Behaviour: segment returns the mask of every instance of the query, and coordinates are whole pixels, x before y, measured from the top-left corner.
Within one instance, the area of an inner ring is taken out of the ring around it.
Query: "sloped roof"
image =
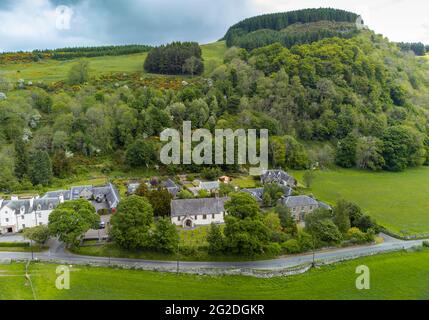
[[[20,210],[22,209],[20,208],[24,208],[24,210],[23,214],[27,214],[32,212],[33,211],[33,207],[31,205],[31,201],[27,199],[23,200],[12,200],[5,203],[5,206],[12,210],[14,210],[16,214],[22,214]]]
[[[76,186],[71,188],[71,200],[76,200],[80,199],[80,196],[83,190],[84,192],[85,188],[87,190],[90,192],[92,192],[92,186]]]
[[[302,196],[291,196],[286,198],[282,203],[288,207],[308,206],[317,206],[318,204],[318,202],[314,199],[310,197],[305,195],[300,195]]]
[[[43,199],[38,199],[34,200],[33,208],[38,211],[39,210],[45,211],[53,209],[57,207],[60,203],[59,199],[57,198],[41,198]],[[40,205],[40,210],[39,208]]]
[[[250,189],[243,189],[239,191],[242,192],[250,194],[258,201],[262,201],[264,192],[264,188],[254,188]]]
[[[284,181],[286,182],[294,180],[294,178],[284,171],[282,170],[267,170],[263,172],[261,176],[261,179],[263,182],[268,181]]]
[[[59,198],[61,194],[62,195],[64,196],[64,200],[67,201],[67,200],[71,200],[71,191],[69,190],[60,190],[56,191],[51,191],[46,193],[42,198],[42,199],[46,199],[48,198],[52,199],[55,198]]]
[[[211,198],[193,199],[173,200],[171,203],[171,216],[174,217],[188,215],[216,214],[225,212],[224,203],[231,199],[226,197],[224,198]]]
[[[332,207],[325,203],[321,201],[318,201],[319,207],[329,210],[332,210]]]
[[[211,190],[218,189],[220,188],[220,184],[219,181],[213,181],[209,182],[201,182],[200,184],[200,188],[207,190]]]

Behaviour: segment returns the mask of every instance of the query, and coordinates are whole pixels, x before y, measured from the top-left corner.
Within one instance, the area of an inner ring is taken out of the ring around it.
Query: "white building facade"
[[[195,199],[173,200],[171,203],[171,222],[176,225],[185,228],[193,228],[199,226],[209,225],[213,223],[218,224],[222,224],[226,221],[224,219],[227,214],[224,206],[225,202],[229,200],[229,198],[205,198],[201,199]]]
[[[102,208],[106,208],[114,213],[120,201],[119,194],[112,184],[102,187],[93,187],[89,186],[81,187],[73,187],[69,190],[54,191],[46,193],[44,197],[40,198],[38,196],[26,199],[20,199],[13,197],[9,200],[0,199],[0,234],[15,233],[19,232],[25,229],[48,224],[49,220],[49,216],[54,209],[60,204],[70,200],[85,199],[91,202],[96,209]]]

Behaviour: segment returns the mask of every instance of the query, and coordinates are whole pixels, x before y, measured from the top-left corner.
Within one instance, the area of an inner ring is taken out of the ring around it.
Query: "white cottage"
[[[209,198],[195,199],[173,200],[171,203],[171,220],[173,224],[187,228],[192,228],[198,226],[209,225],[212,223],[220,224],[224,223],[224,219],[227,214],[223,204],[231,199],[224,197],[226,198]]]

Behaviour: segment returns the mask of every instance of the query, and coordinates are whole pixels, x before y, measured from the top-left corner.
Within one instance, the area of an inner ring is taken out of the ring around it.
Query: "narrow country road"
[[[116,258],[85,256],[77,255],[67,252],[62,244],[52,239],[49,244],[50,250],[46,252],[38,253],[34,253],[34,258],[44,262],[60,262],[70,264],[80,264],[87,263],[105,265],[123,265],[133,267],[139,267],[147,269],[173,269],[177,268],[177,261],[155,261],[135,259]],[[233,262],[179,262],[180,269],[216,268],[224,269],[247,268],[257,270],[271,270],[289,268],[313,262],[313,253],[308,253],[301,255],[287,256],[276,259],[263,261]],[[395,239],[385,235],[382,235],[385,240],[384,243],[376,245],[362,246],[325,250],[316,252],[315,257],[315,261],[326,261],[339,260],[397,250],[408,249],[414,246],[421,245],[424,240],[406,241]],[[31,253],[4,252],[0,252],[0,260],[5,259],[20,260],[31,259]]]

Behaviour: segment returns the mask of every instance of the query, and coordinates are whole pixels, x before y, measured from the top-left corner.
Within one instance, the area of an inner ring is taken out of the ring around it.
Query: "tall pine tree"
[[[14,172],[16,177],[20,180],[22,180],[28,173],[28,167],[29,163],[28,154],[24,140],[19,138],[15,140],[15,161]]]
[[[34,185],[41,185],[46,186],[50,184],[52,179],[52,164],[49,156],[47,152],[39,150],[33,153],[30,158],[29,174],[31,181]]]

